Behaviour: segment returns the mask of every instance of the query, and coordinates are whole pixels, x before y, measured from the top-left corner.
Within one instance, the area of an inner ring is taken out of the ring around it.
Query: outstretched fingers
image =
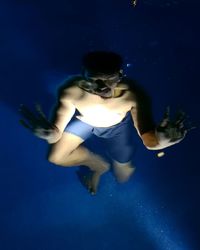
[[[50,123],[46,117],[46,116],[42,110],[40,105],[37,103],[36,105],[35,103],[36,112],[37,110],[38,119],[43,127],[48,128],[52,128],[52,129],[54,128],[52,124]]]
[[[22,123],[24,126],[29,127],[30,127],[30,126],[31,124],[31,126],[31,127],[35,127],[34,126],[37,122],[38,121],[34,114],[24,105],[22,104],[21,103],[19,111],[26,120],[28,121],[29,125],[27,124],[24,120]]]
[[[186,113],[180,110],[176,115],[175,124],[179,126],[179,125],[182,126],[186,120],[187,118]]]
[[[32,131],[33,131],[33,127],[31,126],[29,125],[31,124],[29,124],[23,120],[21,118],[19,121],[21,125],[22,125],[26,128]]]
[[[19,110],[22,115],[26,121],[26,123],[24,120],[20,120],[20,122],[23,126],[32,130],[38,127],[40,128],[49,129],[54,129],[54,127],[48,120],[42,110],[39,104],[37,104],[35,105],[36,111],[37,113],[35,114],[26,107],[25,105],[21,104]]]
[[[36,111],[37,111],[41,118],[42,117],[43,119],[47,119],[46,116],[42,110],[41,106],[39,105],[41,104],[36,103],[35,106]]]
[[[166,111],[165,111],[163,119],[161,123],[160,122],[160,127],[165,127],[169,124],[170,120],[170,108],[171,107],[167,106]]]
[[[187,116],[185,112],[181,111],[180,111],[177,113],[175,125],[181,130],[183,134],[185,134],[189,131],[195,128],[197,127],[193,125],[191,121],[188,120],[189,116],[188,115]]]

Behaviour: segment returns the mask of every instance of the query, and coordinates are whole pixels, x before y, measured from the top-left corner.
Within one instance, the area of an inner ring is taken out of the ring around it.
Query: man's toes
[[[97,189],[96,185],[93,184],[91,176],[89,177],[91,178],[86,178],[85,181],[85,186],[86,186],[88,191],[91,195],[95,195],[97,191]]]
[[[96,190],[93,188],[91,188],[88,190],[91,195],[96,195]]]

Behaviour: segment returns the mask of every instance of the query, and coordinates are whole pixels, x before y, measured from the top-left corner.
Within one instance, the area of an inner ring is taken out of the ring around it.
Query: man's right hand
[[[40,106],[37,103],[36,107],[37,115],[30,111],[26,106],[22,104],[19,110],[22,115],[25,119],[26,120],[25,122],[22,118],[20,121],[20,122],[23,126],[27,128],[32,131],[34,135],[42,139],[44,139],[49,143],[51,144],[56,142],[61,138],[62,134],[62,132],[54,125],[50,123],[42,111]]]

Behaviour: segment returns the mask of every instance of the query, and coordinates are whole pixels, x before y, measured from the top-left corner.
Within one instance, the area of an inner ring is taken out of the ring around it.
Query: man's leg
[[[131,162],[131,161],[125,163],[121,163],[117,161],[113,160],[113,172],[118,182],[123,183],[129,180],[130,177],[132,176],[136,169]]]
[[[108,148],[108,153],[111,158],[113,162],[113,172],[118,182],[126,182],[136,170],[135,166],[132,163],[132,159],[135,146],[134,145],[131,138],[132,138],[131,130],[133,125],[132,126],[130,117],[131,118],[129,114],[127,114],[126,118],[119,124],[112,128],[109,132],[110,137],[109,135],[106,139],[105,137],[105,142]]]
[[[113,171],[113,172],[118,182],[123,183],[129,180],[129,179],[134,173],[136,169],[132,162],[133,148],[133,146],[127,143],[128,144],[123,144],[123,141],[118,140],[120,138],[115,138],[114,142],[115,142],[112,147],[109,151],[113,164],[112,163]],[[118,142],[119,143],[116,143],[116,139]]]
[[[86,147],[79,145],[85,141],[80,137],[76,135],[66,132],[64,132],[62,138],[56,143],[51,146],[48,156],[48,160],[53,163],[60,166],[67,167],[83,165],[88,166],[91,171],[93,171],[93,173],[90,181],[88,185],[92,192],[96,192],[99,183],[100,177],[102,174],[109,170],[109,163],[108,163],[101,157],[89,151]]]

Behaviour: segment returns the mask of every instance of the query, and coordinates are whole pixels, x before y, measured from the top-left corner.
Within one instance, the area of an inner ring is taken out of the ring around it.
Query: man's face
[[[117,74],[110,75],[106,75],[94,76],[88,77],[86,78],[88,81],[93,83],[94,85],[93,93],[94,93],[102,97],[103,97],[107,98],[112,97],[112,92],[113,94],[114,89],[121,80],[121,77],[119,73],[115,73]]]

